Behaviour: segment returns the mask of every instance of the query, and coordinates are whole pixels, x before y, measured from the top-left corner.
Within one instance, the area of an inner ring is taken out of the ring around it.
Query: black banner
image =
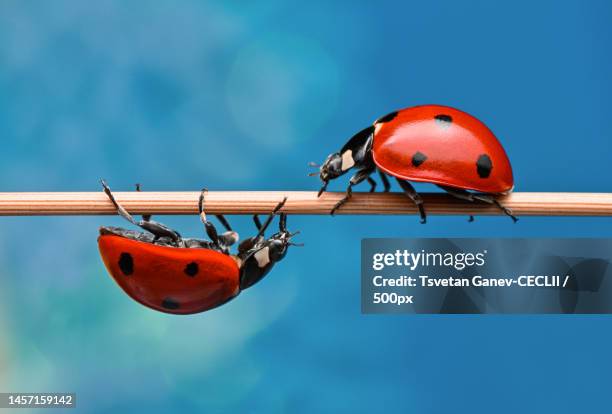
[[[518,313],[535,314],[593,314],[612,313],[612,286],[609,263],[612,257],[612,239],[363,239],[362,244],[362,313],[414,313],[425,314],[448,313],[471,314],[485,313],[490,314]]]

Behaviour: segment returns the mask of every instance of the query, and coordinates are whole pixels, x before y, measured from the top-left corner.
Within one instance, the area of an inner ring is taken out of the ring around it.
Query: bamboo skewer
[[[340,192],[327,192],[317,199],[317,193],[308,191],[211,191],[206,195],[205,209],[208,214],[267,214],[285,195],[288,199],[282,211],[291,214],[328,214],[332,208],[345,194]],[[114,207],[102,191],[94,192],[27,192],[0,193],[0,215],[7,216],[54,215],[109,215],[116,214]],[[612,216],[612,193],[514,193],[498,199],[517,215],[552,216]],[[113,192],[117,200],[132,214],[180,215],[197,214],[197,203],[199,192],[133,192]],[[337,215],[354,214],[416,214],[416,209],[411,201],[401,193],[354,193],[353,198],[337,211]],[[427,213],[436,215],[498,215],[503,213],[491,205],[461,201],[441,193],[424,193],[423,197]]]

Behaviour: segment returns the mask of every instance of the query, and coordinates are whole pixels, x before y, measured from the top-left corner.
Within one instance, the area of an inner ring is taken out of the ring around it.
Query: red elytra
[[[423,105],[400,110],[375,121],[372,152],[374,161],[378,168],[388,174],[404,180],[433,183],[442,185],[487,193],[505,193],[511,191],[514,185],[512,167],[504,149],[496,137],[486,125],[471,115],[452,107],[437,105]]]
[[[240,269],[234,257],[207,248],[180,248],[157,245],[106,233],[98,238],[99,249],[106,268],[116,282],[131,298],[144,305],[162,312],[178,314],[189,314],[201,312],[220,306],[236,296],[240,291]]]

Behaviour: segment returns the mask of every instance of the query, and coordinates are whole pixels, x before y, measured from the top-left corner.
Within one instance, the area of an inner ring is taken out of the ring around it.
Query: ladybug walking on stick
[[[177,314],[192,314],[212,309],[226,303],[237,296],[241,291],[257,283],[286,255],[289,246],[295,245],[290,239],[299,232],[291,233],[286,228],[287,215],[279,212],[287,199],[280,201],[262,225],[258,215],[253,216],[259,233],[239,244],[237,254],[230,254],[230,247],[238,241],[238,234],[232,230],[226,219],[220,215],[216,216],[227,230],[220,235],[204,213],[204,201],[206,190],[202,191],[199,200],[199,215],[210,240],[184,238],[176,231],[158,222],[152,220],[150,215],[143,216],[141,220],[136,220],[116,201],[108,185],[101,181],[105,192],[121,216],[146,231],[142,232],[109,226],[101,227],[98,242],[101,255],[107,269],[119,286],[132,298],[143,305],[162,312]],[[280,215],[279,231],[268,239],[263,236],[276,215]]]
[[[424,105],[399,110],[382,117],[350,139],[339,152],[329,155],[321,166],[310,164],[320,169],[318,174],[323,182],[319,196],[327,189],[329,181],[338,178],[353,169],[357,171],[350,179],[345,197],[337,203],[331,211],[332,215],[351,198],[353,187],[367,179],[373,192],[377,184],[370,176],[378,169],[385,191],[389,191],[390,185],[387,175],[395,177],[403,191],[417,206],[423,224],[427,221],[422,199],[409,181],[434,183],[453,196],[466,201],[488,203],[494,205],[515,221],[517,220],[510,210],[502,205],[494,196],[510,193],[513,188],[513,173],[509,160],[502,146],[495,136],[481,121],[466,113],[450,107],[435,105]]]

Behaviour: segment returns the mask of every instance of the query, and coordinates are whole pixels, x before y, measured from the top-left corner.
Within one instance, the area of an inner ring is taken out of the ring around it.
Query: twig
[[[291,214],[327,214],[345,194],[338,192],[325,193],[318,199],[316,192],[304,191],[210,191],[206,197],[206,212],[212,214],[264,214],[270,212],[278,202],[287,196],[288,200],[282,211]],[[0,193],[0,215],[104,215],[115,214],[114,207],[102,191],[94,192],[74,192]],[[562,216],[612,216],[612,193],[514,193],[498,199],[517,215]],[[196,214],[199,192],[133,192],[114,192],[117,200],[133,214]],[[401,193],[355,193],[352,199],[335,214],[416,214],[415,206]],[[497,215],[502,213],[496,208],[486,204],[462,202],[442,193],[423,194],[427,214],[466,215]]]

